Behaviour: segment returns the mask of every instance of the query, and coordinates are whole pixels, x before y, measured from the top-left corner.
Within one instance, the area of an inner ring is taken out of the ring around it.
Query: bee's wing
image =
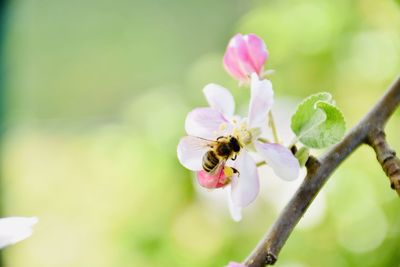
[[[209,140],[197,137],[191,136],[185,136],[179,142],[177,151],[178,153],[178,158],[182,165],[191,170],[197,171],[202,169],[202,159],[204,155],[216,141]]]
[[[211,175],[221,177],[223,174],[224,168],[227,160],[225,159],[221,159],[217,165],[208,173]]]
[[[197,172],[197,176],[199,184],[202,186],[206,188],[212,189],[219,188],[226,186],[230,181],[231,177],[226,175],[225,172],[225,165],[226,161],[222,160],[211,172],[207,172],[204,170]]]
[[[204,148],[208,148],[216,144],[217,142],[217,141],[205,139],[203,138],[192,136],[186,136],[181,139],[181,141],[182,141],[193,150],[203,150]]]

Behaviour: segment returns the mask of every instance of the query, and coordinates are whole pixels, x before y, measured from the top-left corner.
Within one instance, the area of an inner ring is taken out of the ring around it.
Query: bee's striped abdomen
[[[209,150],[206,154],[204,154],[203,158],[203,162],[202,166],[203,168],[206,172],[210,172],[218,165],[219,161],[219,160],[214,151]]]

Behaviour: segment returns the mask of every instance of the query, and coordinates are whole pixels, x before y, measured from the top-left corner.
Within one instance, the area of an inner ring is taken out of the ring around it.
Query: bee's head
[[[229,140],[229,144],[232,150],[237,153],[238,152],[240,151],[241,147],[239,142],[237,138],[233,136],[230,136]]]

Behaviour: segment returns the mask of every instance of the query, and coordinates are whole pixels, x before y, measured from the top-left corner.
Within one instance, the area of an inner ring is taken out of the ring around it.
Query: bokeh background
[[[272,77],[277,102],[274,108],[280,133],[288,137],[288,120],[297,103],[309,94],[324,91],[331,92],[345,116],[349,129],[363,116],[400,72],[400,10],[398,2],[391,0],[307,0],[244,1],[232,0],[211,1],[157,0],[150,1],[58,0],[14,0],[8,2],[4,11],[1,64],[2,73],[1,86],[3,97],[1,183],[2,216],[38,216],[40,220],[32,237],[4,250],[5,267],[53,267],[196,266],[200,267],[222,266],[231,260],[239,261],[245,258],[277,216],[300,182],[282,182],[264,166],[261,196],[245,212],[242,222],[236,223],[230,219],[224,192],[201,190],[196,184],[192,174],[181,166],[176,159],[176,146],[180,137],[184,135],[184,117],[192,108],[206,105],[201,90],[207,83],[214,82],[231,89],[236,98],[239,111],[245,110],[249,92],[239,86],[222,70],[222,57],[229,38],[238,32],[259,34],[265,40],[271,55],[266,67],[276,71]],[[400,201],[392,190],[371,149],[363,146],[349,158],[331,178],[285,246],[276,267],[400,266]],[[400,111],[389,122],[387,132],[391,145],[400,152]]]

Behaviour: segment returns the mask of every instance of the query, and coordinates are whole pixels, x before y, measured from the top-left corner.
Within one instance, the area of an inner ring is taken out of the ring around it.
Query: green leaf
[[[345,132],[345,123],[344,118],[341,112],[334,104],[332,97],[329,93],[319,93],[306,98],[299,106],[292,118],[291,125],[292,130],[296,134],[298,139],[305,145],[311,148],[323,148],[338,142],[343,136]]]

